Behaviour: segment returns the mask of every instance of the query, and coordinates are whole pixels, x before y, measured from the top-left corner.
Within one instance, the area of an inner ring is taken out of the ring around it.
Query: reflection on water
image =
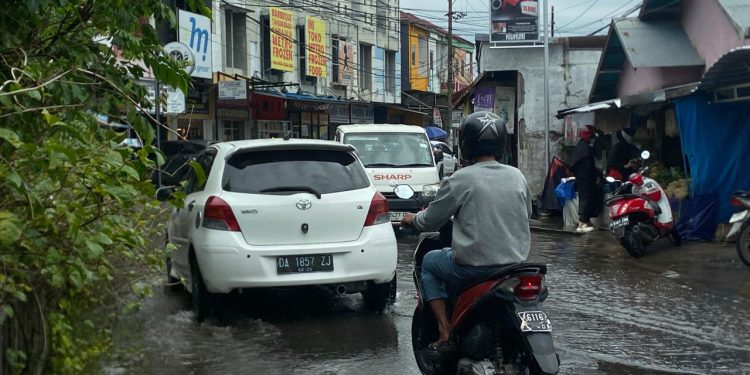
[[[665,245],[643,259],[633,260],[604,232],[582,237],[534,234],[531,260],[548,263],[550,296],[545,305],[554,325],[554,339],[563,361],[561,374],[735,374],[750,370],[750,322],[746,317],[750,307],[748,292],[750,273],[725,253],[700,250],[700,246],[677,250]],[[324,289],[308,288],[292,291],[270,291],[247,293],[222,299],[220,315],[200,326],[193,321],[188,295],[183,292],[156,296],[146,301],[143,310],[125,319],[115,331],[115,349],[104,365],[105,374],[290,374],[417,374],[410,343],[411,314],[415,305],[411,259],[416,237],[399,237],[398,292],[396,305],[384,314],[371,314],[362,307],[360,295],[336,296]]]

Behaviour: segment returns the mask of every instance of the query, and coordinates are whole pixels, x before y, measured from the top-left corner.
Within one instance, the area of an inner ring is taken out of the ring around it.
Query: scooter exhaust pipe
[[[346,294],[346,286],[342,284],[340,284],[336,286],[335,290],[338,295],[341,295]]]

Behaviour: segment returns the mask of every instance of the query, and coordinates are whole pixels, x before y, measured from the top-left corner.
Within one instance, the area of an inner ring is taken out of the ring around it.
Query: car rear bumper
[[[241,233],[207,230],[202,232],[206,235],[194,244],[199,266],[208,290],[215,293],[230,293],[233,289],[331,284],[364,281],[372,281],[376,283],[384,283],[391,280],[395,272],[397,261],[397,244],[391,225],[382,224],[365,228],[357,241],[338,243],[271,246],[251,246],[246,243]],[[333,254],[333,271],[286,274],[277,274],[277,257],[292,255],[312,255],[315,254]]]

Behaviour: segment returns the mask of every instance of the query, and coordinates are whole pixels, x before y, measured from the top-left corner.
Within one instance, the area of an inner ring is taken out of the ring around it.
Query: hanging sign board
[[[247,80],[233,80],[231,81],[220,81],[218,84],[218,95],[219,99],[240,99],[244,100],[247,99]]]
[[[490,0],[490,43],[532,43],[540,41],[539,26],[538,22],[542,1],[514,0]]]
[[[276,70],[287,71],[289,72],[294,71],[294,13],[280,8],[270,7],[270,18],[271,60],[271,68]]]
[[[326,24],[323,20],[313,17],[308,16],[306,19],[306,44],[306,57],[307,75],[317,77],[327,77],[327,62],[328,64],[327,51]]]
[[[188,46],[194,57],[194,67],[190,76],[202,78],[212,78],[212,55],[211,32],[211,20],[207,17],[179,9],[178,11],[179,23],[178,42],[182,43]]]

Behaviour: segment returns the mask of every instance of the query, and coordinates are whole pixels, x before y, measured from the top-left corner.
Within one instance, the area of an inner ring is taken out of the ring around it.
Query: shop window
[[[360,90],[370,90],[372,87],[372,46],[360,44],[359,51],[359,86]]]
[[[385,56],[385,90],[388,92],[394,93],[396,89],[396,52],[386,51]]]
[[[286,121],[274,121],[260,120],[257,121],[258,137],[262,139],[279,138],[283,138],[285,134],[289,131],[290,127],[290,123]],[[293,137],[298,137],[298,135],[293,135]]]
[[[223,130],[222,141],[231,141],[238,140],[242,139],[241,132],[245,122],[239,121],[229,121],[225,120],[223,123]]]
[[[225,28],[224,59],[226,68],[233,68],[245,71],[247,67],[247,51],[246,28],[246,14],[232,9],[225,9]]]

